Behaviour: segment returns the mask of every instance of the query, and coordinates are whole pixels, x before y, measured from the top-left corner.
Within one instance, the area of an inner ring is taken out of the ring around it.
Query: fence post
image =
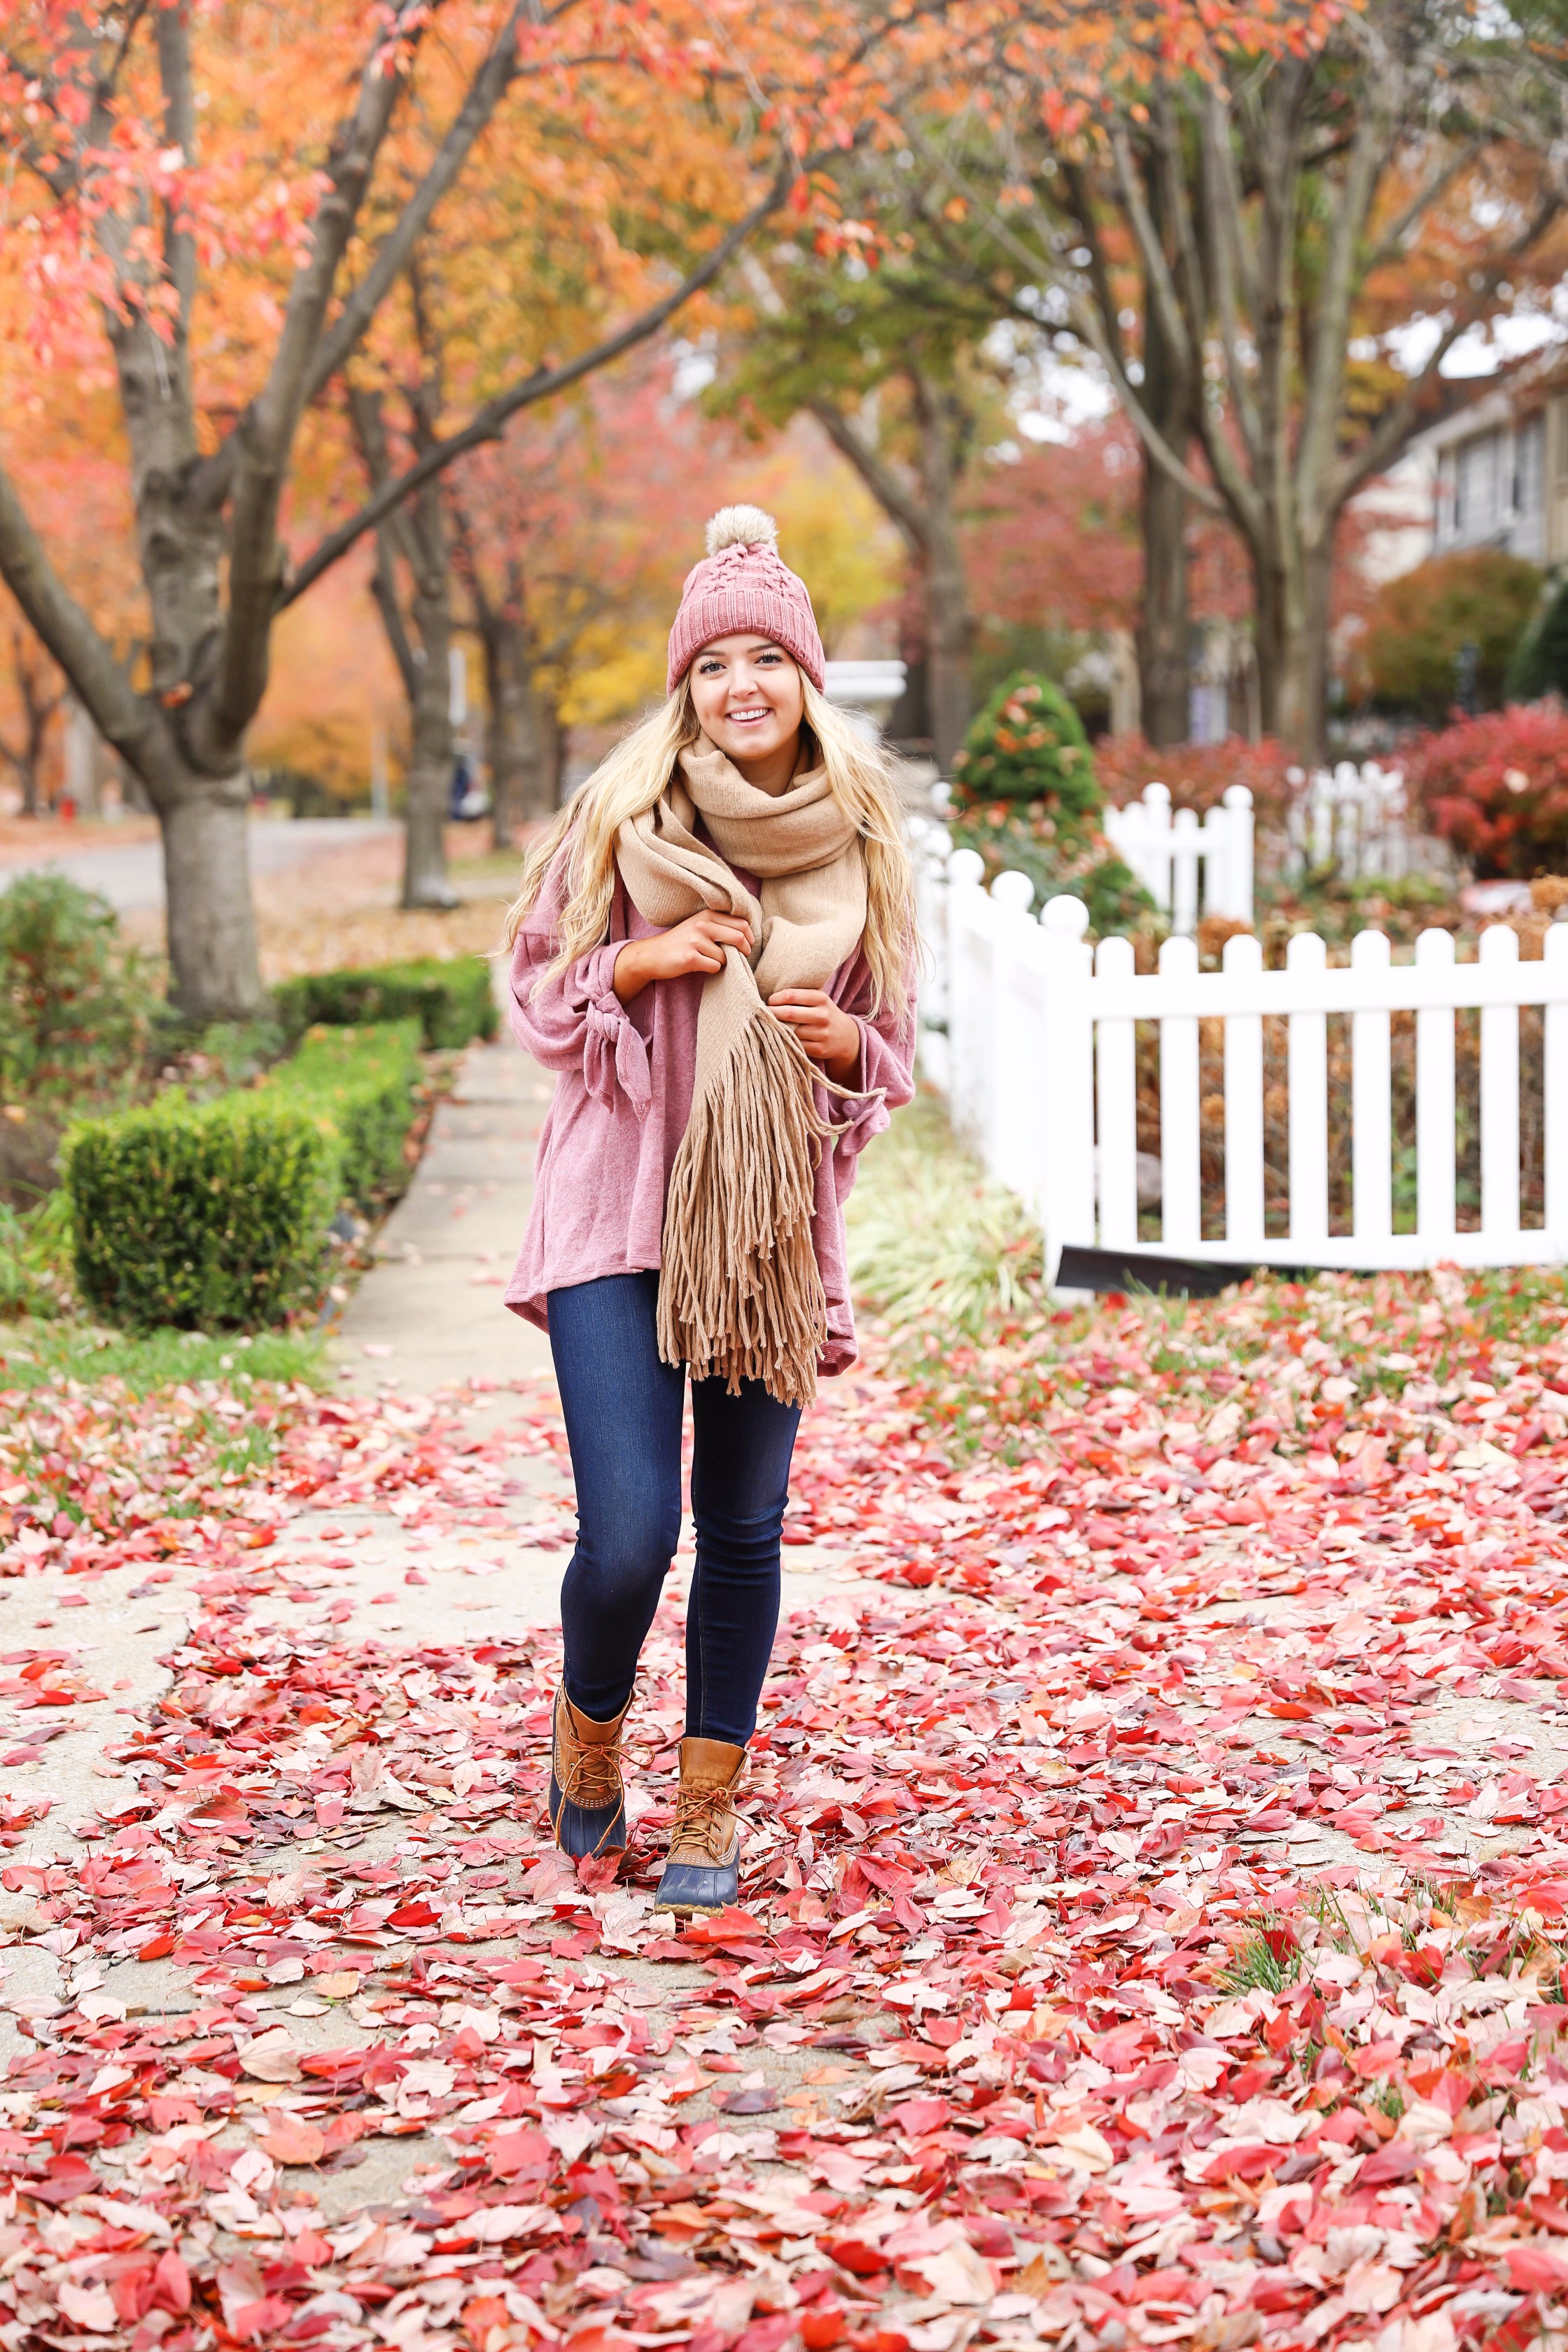
[[[1198,878],[1202,851],[1197,815],[1190,808],[1176,811],[1172,828],[1172,875],[1171,929],[1184,937],[1195,931],[1198,914]]]
[[[1327,1015],[1322,1012],[1302,1011],[1289,1013],[1288,1026],[1289,1239],[1292,1248],[1310,1258],[1328,1238]],[[1327,968],[1324,940],[1308,932],[1291,937],[1287,949],[1287,968],[1291,973],[1321,972]]]
[[[991,1078],[984,1157],[994,1180],[1026,1198],[1032,1172],[1027,1140],[1033,1106],[1028,1087],[1016,1083],[1016,1075],[1031,1067],[1038,1013],[1027,1003],[1024,982],[1026,964],[1036,948],[1039,928],[1028,919],[1035,888],[1027,875],[1009,869],[996,876],[990,891],[993,929],[992,1017],[988,1061]]]
[[[1146,812],[1145,827],[1147,870],[1145,883],[1158,908],[1168,914],[1172,905],[1172,878],[1170,839],[1172,821],[1170,791],[1162,782],[1152,782],[1143,789],[1142,804]]]
[[[1100,1244],[1109,1248],[1136,1248],[1138,1239],[1135,1025],[1133,1019],[1119,1015],[1100,1020],[1096,1040],[1098,1139],[1096,1159]],[[1131,980],[1136,969],[1131,940],[1115,936],[1100,942],[1095,965],[1097,977]]]
[[[1344,761],[1335,763],[1331,779],[1333,813],[1333,858],[1342,879],[1356,879],[1361,872],[1360,810],[1353,796],[1353,785],[1360,781],[1353,768]]]
[[[919,931],[926,951],[925,967],[918,976],[919,1060],[921,1077],[944,1094],[948,1091],[950,1070],[949,1036],[947,864],[952,840],[944,826],[918,817],[910,819]]]
[[[1168,1250],[1182,1250],[1201,1240],[1201,1136],[1199,1028],[1196,1015],[1166,1015],[1159,1024],[1161,1124],[1161,1205],[1163,1246]],[[1199,967],[1196,942],[1190,938],[1171,937],[1163,943],[1158,961],[1162,978],[1178,982],[1195,975]]]
[[[1247,787],[1235,783],[1224,792],[1224,805],[1227,814],[1227,840],[1226,845],[1226,900],[1219,911],[1250,925],[1254,921],[1255,908],[1253,795]]]
[[[1262,1245],[1265,1225],[1262,1039],[1262,1015],[1232,1013],[1226,1016],[1224,1043],[1225,1097],[1226,1237],[1227,1244],[1239,1244],[1247,1251]],[[1255,936],[1242,934],[1226,941],[1221,966],[1225,974],[1251,974],[1262,971],[1262,944]]]
[[[1328,769],[1319,769],[1312,772],[1310,788],[1310,858],[1313,866],[1320,868],[1331,864],[1335,855],[1334,810],[1331,777]]]
[[[1352,1231],[1356,1240],[1384,1241],[1392,1233],[1391,1015],[1387,1010],[1358,1010],[1352,1013]],[[1390,944],[1384,934],[1368,929],[1356,935],[1352,944],[1352,966],[1353,971],[1387,972],[1390,963]]]
[[[955,1132],[979,1150],[985,1131],[989,1028],[987,1000],[991,961],[988,938],[981,944],[990,910],[983,888],[984,863],[976,852],[962,849],[952,854],[948,865],[948,961],[950,1111]]]
[[[1026,1086],[1037,1078],[1044,1110],[1043,1146],[1037,1191],[1045,1238],[1047,1280],[1052,1284],[1064,1244],[1093,1244],[1095,1237],[1092,958],[1085,938],[1089,910],[1079,899],[1062,896],[1048,900],[1041,917],[1043,1013],[1038,1071],[1008,1073],[1010,1082]]]
[[[1455,1012],[1448,1004],[1419,1007],[1416,1013],[1416,1231],[1425,1249],[1434,1259],[1451,1255],[1456,1224]],[[1418,971],[1447,972],[1456,962],[1453,934],[1436,928],[1421,931],[1415,941],[1415,961]]]
[[[1520,1020],[1517,1005],[1482,1006],[1480,1013],[1480,1086],[1481,1233],[1503,1240],[1518,1233],[1519,1223],[1520,1151],[1519,1063]],[[1496,925],[1480,934],[1478,961],[1484,966],[1517,964],[1519,937],[1507,926]]]
[[[1558,1250],[1568,1254],[1568,923],[1555,922],[1547,929],[1542,953],[1552,982],[1563,990],[1563,995],[1546,1003],[1543,1013],[1543,1089],[1544,1224],[1548,1234],[1556,1237]]]

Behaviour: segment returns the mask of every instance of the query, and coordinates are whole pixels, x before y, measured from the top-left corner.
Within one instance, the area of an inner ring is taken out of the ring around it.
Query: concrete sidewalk
[[[532,1197],[532,1170],[538,1138],[552,1091],[552,1077],[505,1037],[469,1047],[451,1094],[438,1104],[413,1183],[376,1239],[374,1265],[344,1310],[335,1348],[342,1372],[357,1388],[373,1389],[391,1373],[409,1394],[481,1374],[507,1381],[523,1374],[550,1372],[551,1356],[544,1336],[502,1306],[502,1294],[520,1248]]]
[[[290,1518],[277,1558],[289,1560],[288,1588],[265,1605],[276,1622],[314,1625],[329,1604],[338,1641],[376,1640],[393,1657],[428,1643],[477,1643],[553,1623],[573,1531],[574,1498],[563,1446],[538,1450],[539,1422],[557,1410],[547,1340],[501,1304],[530,1209],[534,1150],[553,1082],[510,1041],[469,1048],[452,1095],[440,1104],[410,1190],[377,1240],[376,1261],[349,1301],[331,1345],[344,1388],[449,1397],[458,1426],[447,1438],[517,1435],[488,1479],[489,1524],[411,1528],[380,1502],[305,1509]],[[0,1583],[0,1635],[18,1646],[52,1641],[84,1660],[116,1706],[70,1713],[42,1764],[23,1765],[8,1777],[19,1790],[45,1774],[54,1806],[27,1834],[26,1856],[79,1866],[90,1851],[78,1832],[125,1769],[104,1750],[123,1739],[128,1720],[167,1690],[170,1661],[196,1612],[201,1566],[178,1565],[145,1581],[135,1567],[84,1589],[58,1570]],[[120,1958],[105,1968],[89,1950],[57,1954],[39,1937],[32,1895],[0,1893],[0,1928],[17,1936],[0,1957],[0,2068],[23,2044],[15,2017],[101,1988],[144,2016],[181,2013],[195,2000],[190,1971],[166,1959]],[[401,2196],[404,2179],[440,2153],[424,2135],[367,2141],[359,2169],[321,2176],[317,2185],[325,2215]],[[370,2041],[382,2030],[374,2011],[338,2002],[319,2018],[289,2008],[298,1986],[254,1997],[267,2024],[283,2018],[303,2048]],[[784,1580],[784,1612],[820,1606],[834,1592],[866,1600],[865,1582],[809,1547],[792,1547]],[[370,1822],[354,1838],[359,1862],[394,1858],[407,1832],[395,1812]],[[626,1957],[595,1964],[662,1991],[687,1979],[689,1970]],[[799,2080],[798,2053],[757,2053],[782,2088]],[[692,1561],[688,1524],[668,1593],[683,1602]],[[923,1596],[877,1588],[878,1607],[922,1609]],[[305,1834],[293,1856],[331,1860],[321,1837]],[[477,1394],[468,1384],[479,1375],[498,1384]]]

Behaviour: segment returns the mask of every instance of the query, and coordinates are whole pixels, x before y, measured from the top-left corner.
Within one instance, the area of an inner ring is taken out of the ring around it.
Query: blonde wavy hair
[[[698,741],[702,733],[686,677],[663,707],[632,730],[569,799],[525,858],[519,896],[508,911],[505,934],[510,946],[538,899],[545,877],[563,843],[571,844],[556,955],[542,983],[603,942],[606,932],[616,877],[616,850],[620,826],[654,808],[674,775],[679,754]],[[887,754],[822,696],[803,671],[804,729],[813,740],[831,791],[857,825],[867,864],[868,902],[863,950],[873,986],[873,1010],[904,1013],[917,940],[911,869]]]

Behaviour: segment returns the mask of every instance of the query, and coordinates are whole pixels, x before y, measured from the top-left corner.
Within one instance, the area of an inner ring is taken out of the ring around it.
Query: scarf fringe
[[[670,1176],[662,1243],[658,1328],[661,1358],[669,1364],[688,1363],[694,1379],[723,1375],[730,1394],[739,1394],[742,1378],[758,1380],[777,1401],[805,1406],[816,1398],[816,1364],[826,1339],[826,1300],[812,1243],[815,1177],[822,1146],[836,1132],[816,1110],[813,1089],[820,1075],[791,1031],[759,1006],[692,1112]]]

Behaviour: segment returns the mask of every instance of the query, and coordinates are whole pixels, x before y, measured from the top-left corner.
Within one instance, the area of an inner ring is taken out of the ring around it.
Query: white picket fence
[[[1404,878],[1425,865],[1432,845],[1410,828],[1403,771],[1370,761],[1361,765],[1344,761],[1315,771],[1310,777],[1300,768],[1286,771],[1292,793],[1288,825],[1292,869],[1334,867],[1342,880]]]
[[[948,1095],[953,1122],[997,1180],[1025,1200],[1044,1228],[1052,1276],[1065,1244],[1147,1250],[1197,1260],[1371,1268],[1558,1262],[1568,1256],[1568,924],[1552,928],[1543,961],[1519,961],[1517,935],[1502,926],[1483,932],[1477,962],[1458,963],[1451,933],[1424,931],[1411,964],[1394,965],[1387,938],[1369,929],[1354,939],[1350,966],[1330,968],[1321,938],[1295,937],[1285,971],[1265,971],[1257,938],[1232,938],[1218,972],[1201,973],[1194,940],[1172,936],[1161,950],[1158,974],[1136,975],[1131,941],[1111,937],[1091,950],[1082,903],[1058,896],[1035,919],[1027,877],[1004,873],[987,892],[976,854],[950,851],[941,827],[925,826],[916,839],[921,919],[933,968],[922,1001],[922,1071]],[[1480,1228],[1461,1233],[1456,1224],[1456,1011],[1480,1008]],[[1265,1234],[1263,1019],[1273,1014],[1288,1021],[1289,1228],[1283,1237]],[[1521,1228],[1520,1007],[1544,1006],[1544,1224]],[[1394,1233],[1391,1013],[1415,1012],[1416,1230]],[[1218,1239],[1202,1234],[1199,1021],[1224,1022],[1225,1232]],[[1336,1121],[1351,1120],[1353,1206],[1352,1232],[1330,1233],[1327,1015],[1351,1016],[1353,1074],[1349,1102],[1332,1106]],[[1159,1234],[1139,1240],[1135,1024],[1158,1024],[1161,1150]]]
[[[1147,785],[1141,798],[1123,808],[1105,807],[1103,827],[1107,839],[1152,898],[1176,934],[1194,933],[1200,914],[1223,916],[1250,924],[1254,919],[1254,821],[1252,795],[1247,786],[1232,785],[1201,820],[1193,809],[1172,810],[1169,788],[1157,781]],[[948,787],[939,784],[933,794],[934,804],[944,814],[949,803]]]
[[[1210,809],[1201,820],[1191,808],[1172,812],[1170,790],[1161,782],[1147,784],[1141,799],[1122,808],[1106,807],[1103,830],[1111,844],[1180,936],[1194,933],[1200,913],[1225,916],[1250,924],[1254,918],[1254,825],[1252,793],[1241,784],[1228,787],[1220,804]]]

